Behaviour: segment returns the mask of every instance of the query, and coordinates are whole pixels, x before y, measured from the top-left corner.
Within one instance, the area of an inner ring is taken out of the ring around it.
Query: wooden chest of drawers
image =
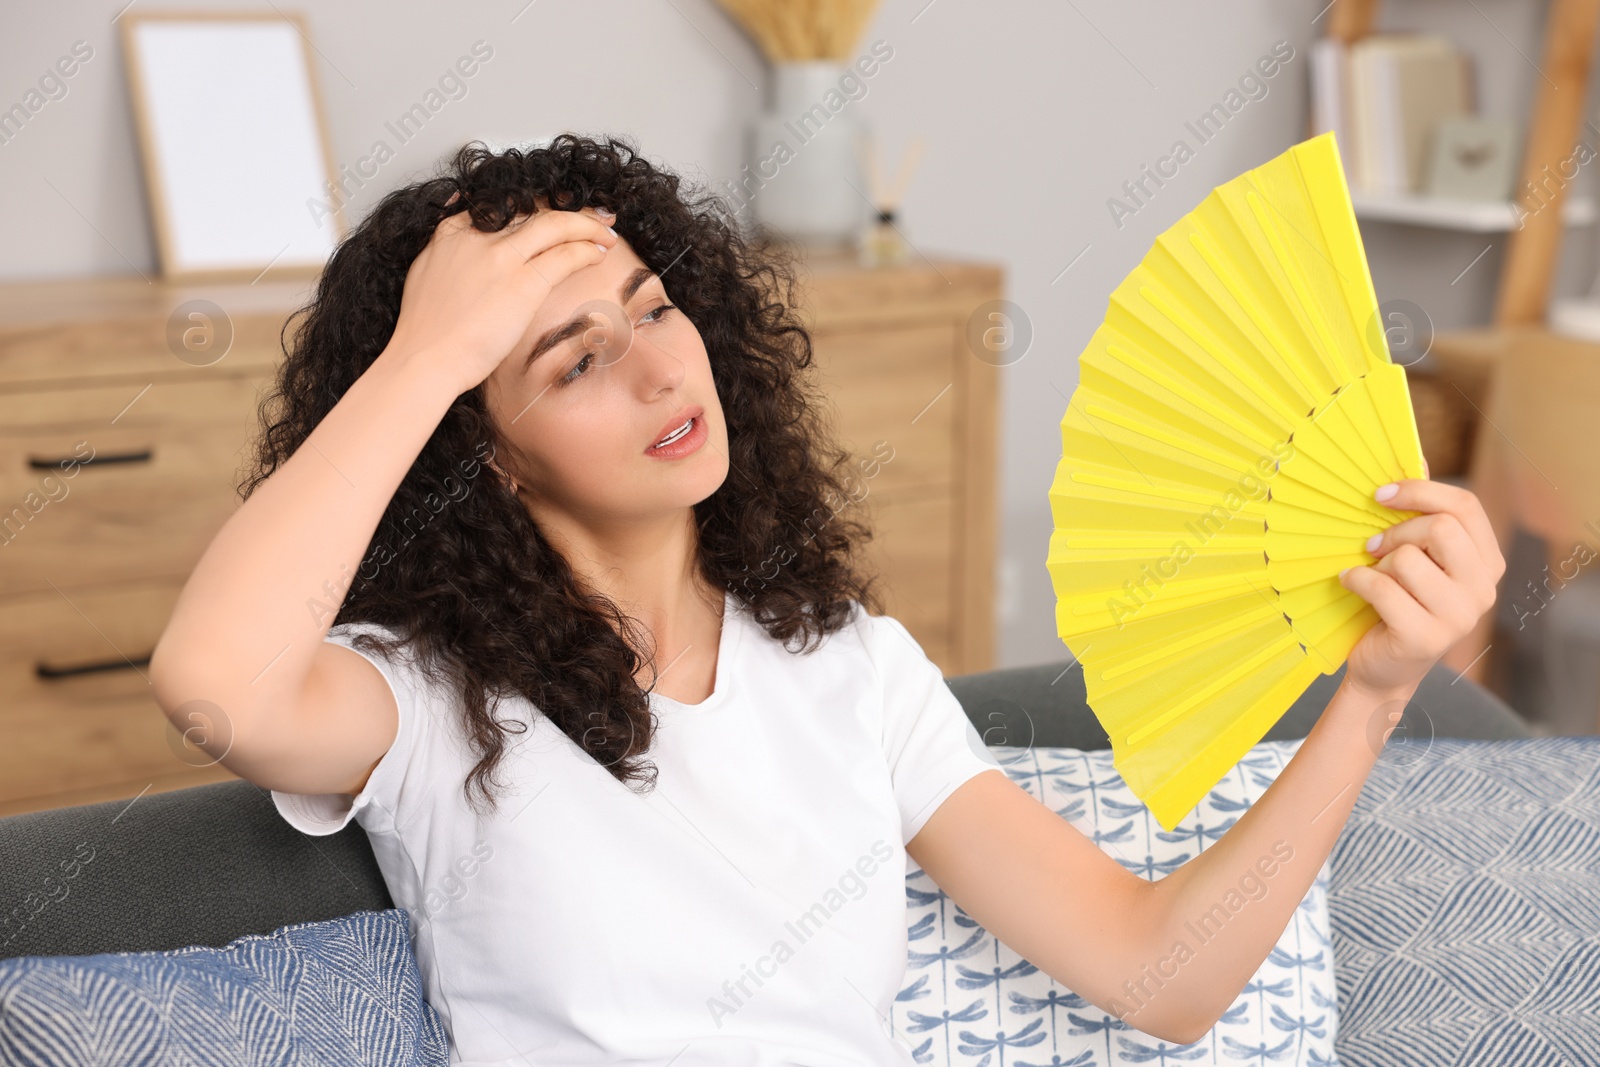
[[[818,368],[835,405],[840,437],[862,460],[892,454],[867,485],[863,503],[876,534],[868,557],[883,574],[888,613],[901,621],[948,677],[989,669],[994,663],[997,544],[997,394],[1002,368],[975,355],[969,337],[975,312],[1003,295],[1000,267],[940,259],[891,268],[861,269],[846,252],[810,252],[802,302],[811,329]]]
[[[166,286],[135,277],[0,285],[0,814],[123,797],[232,777],[224,768],[185,763],[182,743],[151,697],[143,669],[187,574],[237,502],[235,487],[255,421],[258,396],[278,361],[280,330],[307,283]],[[208,762],[191,748],[193,764]]]
[[[0,284],[0,815],[139,795],[232,777],[226,768],[185,763],[182,744],[150,695],[143,668],[189,570],[238,501],[235,489],[257,421],[256,404],[280,356],[279,332],[311,283],[167,285],[136,278]],[[805,261],[803,313],[811,325],[820,378],[835,404],[838,430],[854,454],[866,460],[855,495],[876,530],[868,562],[883,574],[889,607],[948,675],[992,666],[996,501],[995,404],[999,369],[972,355],[965,337],[974,308],[1001,295],[999,268],[943,261],[864,271],[844,255],[817,250]],[[209,301],[199,319],[188,316],[194,301]],[[229,332],[225,356],[211,362]]]

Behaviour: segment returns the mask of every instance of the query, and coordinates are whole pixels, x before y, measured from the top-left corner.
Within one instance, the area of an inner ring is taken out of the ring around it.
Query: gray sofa
[[[354,822],[338,834],[320,838],[305,836],[282,822],[265,791],[245,781],[234,781],[119,801],[0,818],[0,908],[0,957],[162,950],[194,945],[221,946],[242,935],[269,932],[285,924],[334,918],[360,910],[393,907],[363,831]],[[951,678],[948,683],[989,745],[1108,748],[1107,738],[1086,704],[1081,672],[1064,664],[999,670]],[[1436,665],[1408,707],[1395,736],[1493,739],[1531,736],[1525,722],[1487,691]],[[1319,678],[1266,736],[1269,741],[1305,737],[1343,678],[1341,673]]]

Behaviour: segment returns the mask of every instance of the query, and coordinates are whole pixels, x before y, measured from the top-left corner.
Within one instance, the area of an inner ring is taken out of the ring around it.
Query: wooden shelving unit
[[[1504,550],[1519,526],[1546,539],[1553,567],[1570,552],[1577,527],[1572,518],[1600,516],[1600,487],[1594,500],[1578,500],[1571,481],[1564,500],[1554,500],[1539,484],[1540,457],[1528,455],[1529,442],[1507,440],[1506,424],[1538,425],[1537,413],[1522,410],[1532,395],[1566,397],[1557,434],[1539,433],[1540,443],[1556,449],[1560,431],[1571,435],[1600,418],[1600,404],[1583,413],[1573,405],[1571,383],[1530,381],[1559,367],[1568,375],[1583,352],[1600,368],[1600,346],[1554,336],[1544,328],[1564,227],[1594,218],[1594,206],[1587,198],[1571,197],[1565,184],[1543,191],[1543,205],[1525,202],[1522,227],[1480,225],[1501,214],[1497,204],[1482,214],[1449,211],[1439,205],[1387,205],[1389,219],[1480,232],[1507,232],[1507,245],[1491,322],[1486,327],[1438,334],[1431,348],[1431,369],[1413,368],[1413,393],[1432,387],[1434,404],[1457,404],[1469,422],[1465,481],[1482,502]],[[1570,153],[1583,119],[1600,19],[1600,0],[1549,0],[1534,105],[1529,118],[1518,183],[1519,196]],[[1493,613],[1444,657],[1444,663],[1481,682],[1497,674]],[[1329,10],[1328,35],[1348,44],[1374,32],[1379,0],[1341,0]],[[1385,205],[1370,203],[1358,216],[1384,219]],[[1554,453],[1542,466],[1558,465]],[[1562,358],[1544,358],[1558,349]],[[1568,440],[1567,453],[1579,443]],[[1505,388],[1515,374],[1515,388]]]
[[[1518,188],[1538,180],[1546,168],[1567,157],[1579,128],[1590,77],[1597,27],[1600,23],[1600,0],[1549,0],[1542,58],[1537,66],[1543,71],[1524,146]],[[1593,214],[1593,205],[1584,201],[1567,208],[1567,188],[1562,186],[1549,193],[1544,210],[1533,210],[1539,205],[1525,204],[1528,215],[1522,228],[1511,231],[1495,309],[1494,328],[1543,322],[1564,226],[1577,221],[1573,214]],[[1379,7],[1378,0],[1340,0],[1329,12],[1328,35],[1348,45],[1374,32]],[[1463,215],[1460,221],[1473,222],[1477,215]],[[1426,213],[1426,207],[1412,204],[1412,209]],[[1435,216],[1449,212],[1436,207]],[[1459,228],[1481,229],[1476,224]]]

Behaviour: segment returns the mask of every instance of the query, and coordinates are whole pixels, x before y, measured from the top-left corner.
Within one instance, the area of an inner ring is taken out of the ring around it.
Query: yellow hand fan
[[[1336,579],[1342,568],[1375,562],[1363,545],[1369,536],[1418,513],[1387,508],[1372,498],[1377,486],[1425,475],[1404,369],[1391,362],[1334,135],[1325,133],[1222,185],[1166,232],[1110,297],[1108,313],[1079,357],[1080,379],[1061,423],[1063,451],[1049,492],[1054,526],[1047,562],[1055,594],[1058,633],[1082,666],[1089,704],[1109,736],[1116,766],[1132,790],[1169,831],[1267,732],[1317,675],[1336,671],[1379,615]]]

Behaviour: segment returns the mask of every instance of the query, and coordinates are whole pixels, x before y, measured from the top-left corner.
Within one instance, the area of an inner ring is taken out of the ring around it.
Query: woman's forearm
[[[267,709],[285,706],[300,693],[313,660],[393,494],[458,392],[433,361],[385,351],[354,383],[294,453],[243,502],[217,533],[188,578],[152,657],[149,671],[157,700],[169,713],[188,700],[204,699],[224,709],[236,730]],[[333,610],[313,613],[307,605],[319,603]]]
[[[1412,691],[1373,695],[1344,682],[1300,747],[1267,790],[1218,841],[1154,885],[1156,944],[1166,950],[1130,977],[1120,1002],[1129,1010],[1121,1017],[1137,1028],[1140,1011],[1159,1001],[1148,1017],[1172,1016],[1175,1004],[1185,1005],[1181,1015],[1195,1019],[1196,1033],[1203,1033],[1226,1011],[1281,937],[1331,851],[1382,748],[1387,731],[1396,725]]]

